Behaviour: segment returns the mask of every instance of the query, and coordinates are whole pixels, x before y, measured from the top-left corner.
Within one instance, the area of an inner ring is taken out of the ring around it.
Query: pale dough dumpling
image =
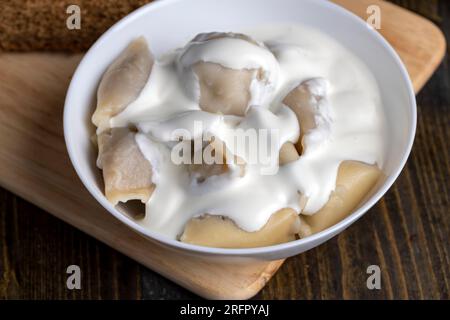
[[[147,81],[153,65],[154,59],[148,48],[146,41],[142,36],[132,42],[108,68],[102,78],[97,93],[97,106],[92,118],[92,122],[102,131],[109,127],[109,119],[121,112],[130,103],[136,99]]]
[[[330,196],[330,198],[324,207],[316,213],[309,216],[305,215],[301,215],[301,226],[299,234],[301,238],[305,237],[323,230],[335,224],[343,219],[351,213],[361,201],[366,194],[371,190],[382,174],[381,170],[375,165],[369,165],[361,162],[353,161],[343,161],[339,168],[336,185],[336,189]],[[296,152],[295,148],[291,143],[287,143],[280,149],[280,165],[296,160],[300,157]],[[305,207],[307,201],[307,197],[301,196],[301,208]]]
[[[226,164],[226,160],[224,154],[217,154],[217,157],[221,159],[217,163],[215,162],[210,164],[204,163],[203,154],[206,148],[211,147],[211,144],[207,144],[205,147],[197,151],[194,151],[192,155],[192,163],[187,165],[187,169],[191,177],[195,179],[198,183],[202,183],[207,179],[212,176],[217,176],[228,172],[228,167]],[[198,153],[202,163],[196,164],[194,160]],[[216,149],[213,149],[213,153],[218,152]]]
[[[292,241],[296,239],[296,235],[309,226],[303,226],[300,220],[298,213],[292,209],[287,208],[279,211],[273,214],[267,223],[261,230],[254,232],[247,232],[238,227],[232,220],[219,216],[204,215],[203,217],[191,219],[186,225],[180,240],[184,242],[201,245],[214,247],[233,248],[255,247],[271,245]],[[280,166],[299,159],[299,155],[292,143],[288,142],[282,145],[280,152],[279,159]],[[306,199],[300,195],[300,207],[303,208],[306,203]]]
[[[283,103],[292,109],[296,115],[300,125],[300,136],[296,146],[298,151],[302,154],[305,148],[304,141],[305,135],[313,129],[317,128],[318,124],[317,121],[320,104],[325,98],[326,94],[327,84],[325,80],[320,78],[308,80],[303,82],[295,88],[284,98]]]
[[[152,169],[151,165],[143,155],[140,150],[135,140],[135,133],[126,128],[114,128],[98,135],[99,157],[99,163],[103,170],[103,174],[105,187],[105,195],[110,202],[115,205],[120,201],[125,202],[129,200],[141,200],[143,203],[148,201],[154,189],[152,181]]]
[[[203,182],[208,178],[215,175],[220,175],[228,172],[230,168],[227,162],[227,155],[232,159],[231,161],[234,166],[238,166],[239,170],[239,176],[242,177],[245,175],[245,161],[237,156],[231,154],[224,143],[217,138],[206,147],[211,147],[222,161],[221,163],[216,163],[208,164],[204,163],[200,164],[192,164],[188,165],[188,170],[192,176],[196,177],[198,182]],[[299,156],[294,145],[290,142],[286,142],[280,149],[279,158],[279,165],[283,165],[299,159]],[[196,152],[202,152],[205,150],[203,149]]]
[[[191,66],[194,73],[198,81],[199,91],[199,104],[201,109],[209,112],[230,115],[244,116],[251,100],[251,95],[250,88],[253,80],[263,83],[267,82],[266,73],[262,68],[253,68],[233,69],[211,61],[199,61]],[[190,42],[191,44],[206,43],[209,41],[226,38],[242,40],[260,48],[271,55],[268,49],[254,40],[245,35],[237,33],[222,33],[214,32],[201,34],[196,37]],[[185,52],[189,54],[189,43]]]
[[[254,76],[255,70],[235,70],[227,68],[215,63],[205,62],[199,62],[192,67],[198,78],[200,91],[199,104],[202,110],[214,113],[220,113],[228,115],[244,116],[248,106],[251,97],[249,88]]]
[[[329,199],[325,206],[313,215],[300,215],[301,221],[299,235],[302,238],[323,230],[337,223],[343,219],[354,210],[368,192],[373,188],[375,184],[382,175],[381,170],[375,165],[371,165],[356,161],[345,161],[340,164],[337,178],[335,191],[331,194]],[[292,143],[285,143],[280,150],[280,166],[300,158]],[[302,209],[306,204],[308,198],[301,196],[300,201]]]
[[[325,206],[313,215],[302,217],[310,228],[309,233],[316,233],[325,229],[337,223],[346,217],[356,208],[375,185],[382,175],[381,170],[375,165],[371,165],[356,161],[345,161],[340,164],[337,178],[335,191],[331,194],[329,199]],[[300,234],[302,237],[310,235],[308,234]]]
[[[230,172],[230,166],[232,166],[238,171],[237,175],[241,177],[245,175],[245,161],[239,157],[232,154],[230,150],[226,147],[225,143],[214,136],[214,139],[208,143],[201,149],[193,152],[192,157],[192,163],[187,166],[187,169],[191,176],[196,179],[198,183],[204,182],[207,178],[224,174]],[[202,162],[196,165],[194,161],[197,156]],[[206,153],[212,158],[208,158],[209,164],[204,157]],[[193,141],[189,141],[185,142],[193,144]]]
[[[183,242],[211,247],[230,248],[245,248],[267,246],[273,245],[295,240],[300,228],[300,221],[298,213],[291,209],[287,208],[278,211],[273,214],[265,226],[257,232],[247,232],[238,227],[234,222],[226,218],[208,215],[198,218],[193,218],[188,222],[180,239]]]
[[[331,194],[329,199],[325,206],[317,212],[311,215],[302,215],[303,224],[300,234],[302,238],[325,229],[335,224],[343,219],[354,210],[364,197],[372,188],[382,174],[380,169],[375,165],[371,165],[355,161],[344,161],[340,164],[337,178],[335,191]],[[300,153],[304,153],[305,145],[304,140],[306,135],[320,125],[326,125],[329,118],[328,110],[326,110],[325,102],[327,90],[327,84],[324,79],[318,78],[305,81],[292,90],[284,99],[283,103],[292,109],[297,116],[300,126],[300,138],[296,145],[297,149]]]
[[[213,247],[234,248],[255,247],[271,245],[295,240],[297,234],[301,239],[323,230],[337,223],[343,219],[355,209],[367,193],[371,190],[382,175],[381,171],[377,166],[355,161],[343,161],[339,168],[335,191],[330,195],[330,199],[323,208],[311,216],[299,215],[292,209],[283,209],[273,214],[269,221],[262,229],[256,232],[247,232],[241,229],[231,220],[223,217],[206,215],[202,217],[191,219],[186,225],[180,240],[189,243]],[[280,165],[296,160],[299,156],[293,144],[285,143],[280,152]],[[300,199],[302,209],[306,203],[307,199],[301,195]]]
[[[299,155],[293,143],[289,142],[285,142],[280,149],[279,156],[279,165],[283,165],[297,160],[299,159]]]

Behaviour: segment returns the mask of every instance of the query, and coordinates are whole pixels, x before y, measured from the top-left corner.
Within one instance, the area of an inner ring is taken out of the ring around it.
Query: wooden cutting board
[[[215,264],[163,249],[142,237],[115,219],[98,204],[85,189],[76,175],[69,160],[64,143],[62,125],[63,102],[71,76],[82,56],[44,53],[10,54],[0,54],[0,184],[4,187],[143,264],[188,289],[206,298],[246,299],[256,294],[266,283],[282,264],[283,260],[268,262],[257,262],[247,265]],[[380,31],[395,48],[407,66],[417,92],[422,87],[437,67],[445,52],[445,40],[440,30],[427,20],[392,4],[374,0],[337,0],[340,4],[366,19],[366,10],[369,5],[375,4],[381,7],[382,27]]]

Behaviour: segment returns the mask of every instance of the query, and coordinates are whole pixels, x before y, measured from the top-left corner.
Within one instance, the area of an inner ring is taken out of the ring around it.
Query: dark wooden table
[[[340,235],[317,248],[288,260],[268,284],[255,298],[262,299],[450,299],[450,208],[449,204],[450,158],[450,88],[449,55],[447,54],[442,65],[418,96],[418,128],[413,150],[406,167],[400,177],[383,199],[360,220]],[[191,293],[18,197],[6,190],[0,188],[0,299],[171,299],[198,298]],[[395,0],[394,2],[425,16],[434,22],[442,29],[450,44],[450,3],[446,0]],[[66,290],[66,267],[72,264],[80,265],[82,272],[82,290]],[[366,284],[367,275],[366,270],[369,265],[379,265],[381,269],[381,290],[368,290]]]

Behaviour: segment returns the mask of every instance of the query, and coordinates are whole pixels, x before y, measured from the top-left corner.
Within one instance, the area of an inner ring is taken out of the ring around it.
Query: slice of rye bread
[[[0,51],[53,51],[78,52],[87,50],[97,38],[113,24],[133,10],[151,1],[152,0],[16,0],[10,1],[0,0]],[[67,29],[66,21],[70,14],[66,12],[69,5],[79,5],[81,14],[81,28],[72,30]]]

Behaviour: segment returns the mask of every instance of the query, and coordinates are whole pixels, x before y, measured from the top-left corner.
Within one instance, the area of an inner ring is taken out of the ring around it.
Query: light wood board
[[[72,74],[82,56],[44,53],[10,54],[0,54],[0,185],[8,189],[79,229],[89,234],[188,289],[206,298],[246,299],[256,294],[279,268],[284,261],[257,262],[244,266],[213,264],[167,250],[148,241],[115,219],[98,204],[85,189],[74,172],[68,157],[63,139],[62,118],[64,97]],[[440,31],[429,21],[389,3],[372,0],[335,0],[366,19],[366,9],[369,4],[378,4],[382,11],[382,33],[396,49],[407,66],[417,92],[422,87],[437,67],[445,52],[445,41]]]

